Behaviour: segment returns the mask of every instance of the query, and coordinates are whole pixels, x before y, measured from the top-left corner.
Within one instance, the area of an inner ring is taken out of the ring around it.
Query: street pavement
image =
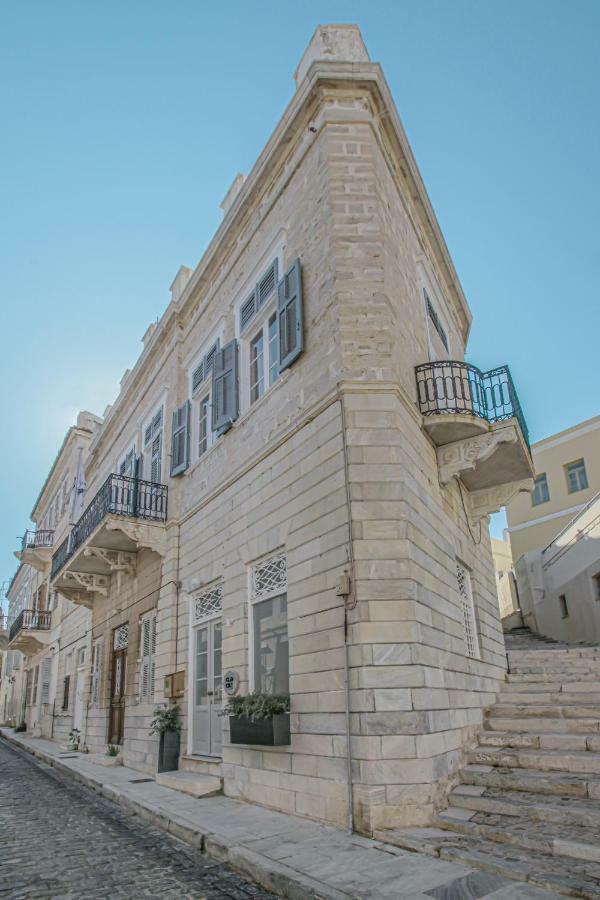
[[[0,898],[60,898],[64,900],[87,900],[91,898],[188,898],[212,900],[264,900],[274,895],[246,881],[231,869],[157,829],[121,811],[119,807],[82,786],[65,782],[49,767],[34,763],[1,741],[0,746]]]

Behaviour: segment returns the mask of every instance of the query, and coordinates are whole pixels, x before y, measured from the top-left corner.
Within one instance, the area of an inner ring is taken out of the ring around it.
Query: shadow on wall
[[[596,522],[575,533],[571,538],[563,543],[553,543],[544,551],[532,551],[525,554],[518,560],[515,566],[523,624],[542,635],[569,642],[600,643],[600,515]]]

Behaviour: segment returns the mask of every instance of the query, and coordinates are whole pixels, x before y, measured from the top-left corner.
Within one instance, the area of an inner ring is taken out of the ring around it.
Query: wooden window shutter
[[[156,483],[160,482],[161,474],[162,437],[162,432],[159,432],[153,440],[151,447],[151,456],[150,479],[152,482]]]
[[[238,417],[239,411],[238,372],[238,350],[237,341],[233,340],[220,349],[215,357],[212,376],[212,430],[222,434],[226,432]]]
[[[298,258],[292,267],[283,277],[278,286],[278,323],[279,345],[279,372],[283,371],[295,361],[303,351],[303,312],[301,270],[300,261]]]
[[[42,660],[41,669],[41,703],[45,704],[49,703],[50,695],[50,686],[52,666],[52,657],[47,657]]]
[[[100,638],[94,644],[92,667],[92,703],[98,706],[100,698],[101,676],[102,650],[102,642]]]
[[[240,309],[240,332],[243,332],[247,325],[251,322],[255,315],[257,310],[257,291],[255,290],[242,305]]]
[[[206,354],[204,360],[204,378],[206,379],[210,371],[211,373],[214,363],[215,357],[219,350],[220,346],[220,341],[218,338]]]
[[[70,675],[65,675],[63,683],[63,698],[62,709],[67,710],[69,706],[70,679]]]
[[[275,290],[277,286],[278,268],[278,263],[276,258],[269,268],[263,275],[258,283],[256,290],[257,304],[257,308],[262,307]]]
[[[154,693],[154,684],[156,637],[156,614],[154,613],[145,617],[141,622],[140,649],[141,652],[139,688],[139,697],[141,703],[148,703],[152,702]]]
[[[184,404],[173,411],[172,428],[171,457],[171,466],[170,473],[172,477],[181,474],[188,468],[189,462],[189,432],[190,410],[190,402],[188,399]]]
[[[192,371],[192,393],[195,393],[198,388],[202,383],[204,379],[204,360]]]

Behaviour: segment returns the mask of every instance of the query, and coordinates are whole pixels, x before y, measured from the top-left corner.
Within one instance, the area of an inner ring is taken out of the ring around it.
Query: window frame
[[[141,442],[143,457],[143,471],[139,474],[144,480],[157,483],[162,483],[164,466],[165,426],[165,402],[164,398],[154,408],[153,412],[143,421]],[[152,470],[153,456],[152,447],[157,436],[160,437],[159,469],[158,478],[152,479]],[[155,427],[155,420],[159,414],[161,414],[160,425]],[[146,433],[150,428],[150,437],[148,441],[146,439]]]
[[[567,598],[566,594],[563,593],[558,596],[561,619],[565,619],[569,618],[569,612]]]
[[[248,568],[248,683],[250,692],[256,690],[255,653],[254,639],[255,629],[255,608],[262,603],[285,596],[286,600],[286,614],[288,657],[288,694],[289,692],[289,664],[290,660],[289,647],[289,615],[287,611],[288,592],[287,569],[287,556],[283,553],[276,553],[255,562]],[[281,557],[285,560],[286,577],[284,590],[279,586],[273,590],[256,596],[253,589],[253,574],[258,569]]]
[[[587,470],[585,464],[585,460],[583,457],[572,461],[564,465],[565,474],[568,494],[572,494],[589,489],[589,481],[587,475]],[[570,480],[571,475],[575,476],[577,483],[577,487],[571,488],[571,484]],[[582,484],[581,474],[585,483]]]
[[[531,497],[532,507],[538,506],[551,501],[551,498],[546,471],[534,477],[534,487],[531,493]],[[536,500],[536,492],[538,488],[545,486],[546,496]],[[537,484],[539,480],[541,484]]]
[[[136,441],[135,437],[127,446],[126,450],[118,457],[115,472],[117,474],[126,477],[134,477],[135,473],[136,459]],[[121,468],[126,461],[128,456],[131,456],[132,463],[131,464],[131,473],[121,472]]]
[[[277,292],[269,300],[260,310],[251,322],[252,327],[248,326],[240,340],[241,364],[241,397],[243,410],[247,410],[256,404],[277,382],[281,376],[279,372],[279,339],[277,307]],[[262,381],[262,390],[256,397],[252,396],[253,385],[252,376],[252,346],[260,338],[262,342],[262,350],[261,357],[262,375],[258,382]],[[272,380],[272,372],[273,366],[270,355],[272,341],[274,341],[277,351],[277,371]],[[273,320],[275,324],[274,336],[269,335]]]

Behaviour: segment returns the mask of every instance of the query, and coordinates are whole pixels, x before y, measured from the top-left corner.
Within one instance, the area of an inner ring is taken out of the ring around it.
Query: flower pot
[[[235,744],[250,744],[266,746],[281,746],[290,744],[290,718],[288,714],[283,713],[264,719],[252,720],[246,717],[229,716],[230,732],[230,743]]]
[[[170,730],[163,732],[160,736],[158,766],[158,773],[164,772],[173,771],[178,769],[180,750],[180,732]]]

